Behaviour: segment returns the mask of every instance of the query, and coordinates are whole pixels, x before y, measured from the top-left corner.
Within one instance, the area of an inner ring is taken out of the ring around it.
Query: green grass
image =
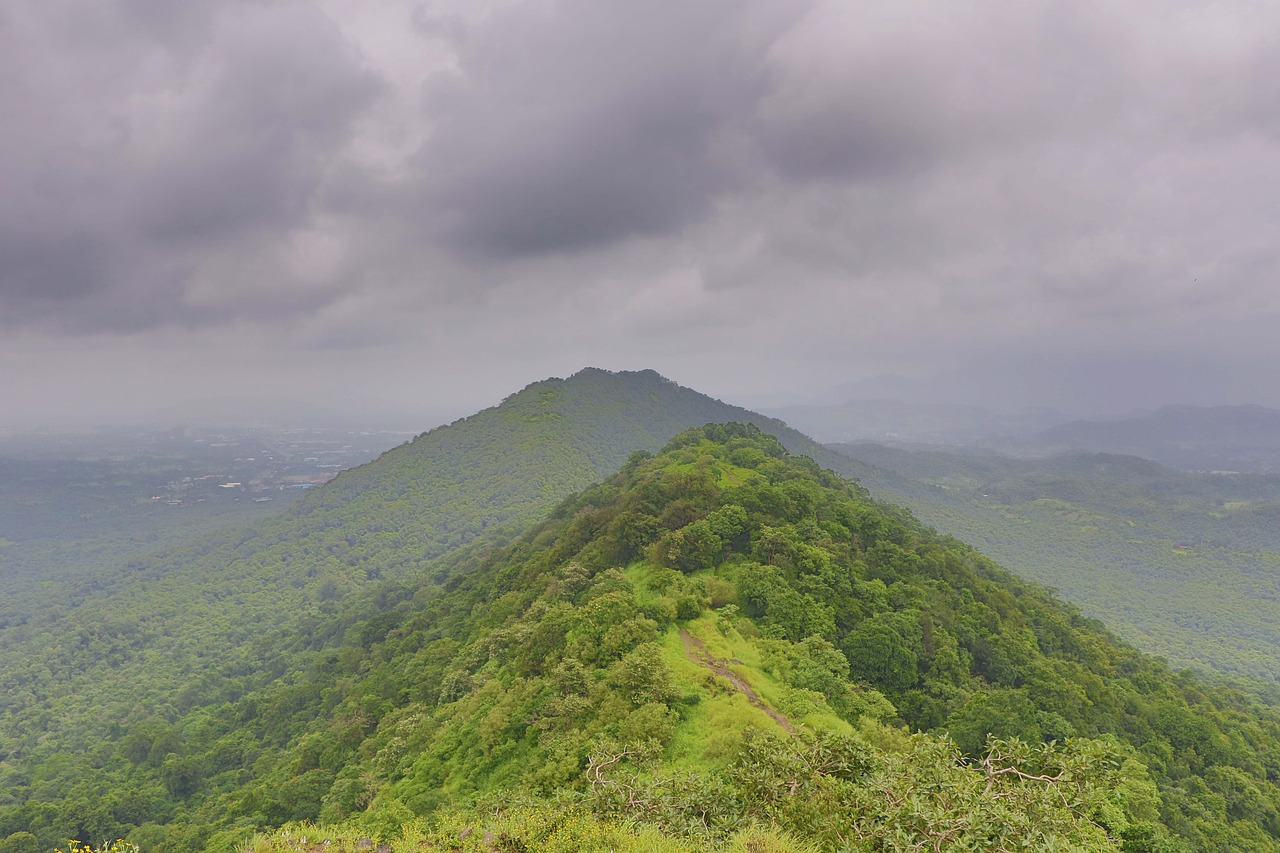
[[[700,698],[677,728],[667,752],[677,765],[689,770],[709,770],[723,766],[738,749],[744,731],[779,732],[778,724],[762,710],[756,707],[728,680],[718,675],[703,664],[689,658],[677,629],[671,628],[662,635],[663,659],[680,683],[697,685]],[[714,641],[723,638],[715,628],[716,616],[705,615],[687,623],[684,628],[706,644],[707,651],[716,657],[732,658],[733,652]],[[745,667],[734,667],[736,671],[756,687],[755,680],[741,670]]]

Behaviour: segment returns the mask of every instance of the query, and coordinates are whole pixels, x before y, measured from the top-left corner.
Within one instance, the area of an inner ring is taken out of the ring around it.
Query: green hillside
[[[911,451],[869,444],[831,446],[895,479],[882,492],[910,506],[922,520],[971,544],[1020,575],[1048,585],[1135,644],[1176,664],[1274,683],[1280,676],[1280,507],[1280,475],[1210,474],[1179,471],[1140,458],[1099,454],[1073,454],[1043,459],[1018,459],[958,451]]]
[[[381,612],[347,626],[343,639],[292,680],[129,728],[93,751],[98,782],[0,807],[0,829],[45,840],[77,812],[82,840],[121,834],[149,850],[237,849],[253,833],[289,822],[317,821],[258,838],[259,851],[373,848],[480,850],[997,850],[1271,850],[1280,848],[1280,726],[1272,713],[1227,690],[1207,690],[1118,641],[1035,586],[1018,580],[957,541],[939,535],[748,426],[727,425],[688,431],[657,456],[635,455],[616,476],[559,505],[548,519],[501,547],[472,546],[381,588]],[[131,826],[121,816],[149,809],[151,819]]]
[[[993,826],[1013,827],[1009,849],[1273,850],[1280,758],[1272,713],[1229,691],[1209,691],[1116,642],[1092,623],[960,545],[744,428],[702,430],[681,438],[659,459],[630,458],[635,449],[655,450],[691,423],[754,417],[648,373],[587,372],[532,385],[492,409],[423,435],[313,492],[284,515],[100,573],[0,637],[0,842],[4,853],[37,853],[65,842],[127,838],[149,851],[233,850],[252,834],[298,820],[324,820],[331,843],[361,849],[368,840],[469,850],[507,833],[513,849],[550,849],[566,814],[605,850],[727,846],[731,849],[910,849],[936,830],[991,850]],[[776,422],[753,418],[783,444],[880,490],[912,480],[828,451]],[[264,850],[300,844],[297,834],[261,838]],[[861,817],[846,824],[813,817],[842,809]],[[933,786],[955,796],[921,800],[915,792]],[[561,499],[606,477],[609,481],[564,504]],[[866,846],[888,836],[903,846]]]
[[[320,649],[339,641],[345,623],[379,608],[386,585],[414,581],[429,562],[479,537],[497,543],[541,517],[561,499],[614,472],[635,449],[655,450],[684,428],[712,421],[752,420],[783,435],[790,446],[840,459],[785,427],[677,385],[651,371],[616,374],[588,369],[572,377],[535,383],[493,408],[429,432],[312,492],[290,510],[247,528],[229,530],[116,567],[103,567],[23,595],[21,612],[0,627],[0,805],[32,801],[58,803],[75,791],[101,791],[100,750],[134,730],[168,730],[178,718],[237,698],[263,685],[296,679]],[[142,807],[82,815],[51,806],[49,818],[62,834],[100,840],[104,833],[84,828],[136,825],[172,815],[173,798],[165,793]],[[161,745],[151,761],[163,765],[167,753]]]
[[[311,493],[288,513],[133,561],[115,570],[98,570],[47,589],[45,599],[25,595],[22,615],[0,625],[0,769],[19,756],[27,760],[70,751],[66,746],[101,737],[104,725],[128,725],[148,708],[174,703],[180,710],[243,690],[245,684],[291,670],[300,656],[327,639],[316,635],[316,625],[382,578],[392,580],[416,572],[422,564],[484,534],[496,541],[532,522],[562,498],[613,472],[636,449],[656,450],[682,429],[711,421],[752,420],[784,434],[785,427],[674,384],[652,372],[616,374],[587,369],[569,379],[537,382],[497,406],[425,434]],[[92,692],[101,704],[90,715],[77,702]],[[793,447],[816,446],[795,432],[788,439]]]

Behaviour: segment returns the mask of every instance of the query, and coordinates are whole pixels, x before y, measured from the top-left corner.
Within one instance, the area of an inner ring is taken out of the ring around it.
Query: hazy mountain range
[[[977,448],[1012,455],[1044,456],[1073,451],[1121,454],[1143,457],[1186,470],[1266,473],[1280,470],[1280,411],[1259,406],[1172,406],[1115,418],[1081,420],[1052,409],[1030,409],[1014,412],[1003,412],[976,406],[908,403],[882,400],[854,400],[837,405],[795,406],[769,410],[770,414],[822,442],[873,441],[897,446],[934,445]]]

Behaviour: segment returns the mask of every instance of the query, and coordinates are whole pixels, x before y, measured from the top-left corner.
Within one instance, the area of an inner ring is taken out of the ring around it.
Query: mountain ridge
[[[5,796],[22,803],[31,795],[24,780],[56,766],[62,790],[97,790],[99,771],[75,744],[108,742],[124,731],[171,724],[152,709],[178,714],[220,704],[304,668],[358,616],[368,616],[379,607],[378,586],[418,576],[423,566],[476,539],[499,543],[552,509],[559,501],[612,473],[637,449],[657,450],[678,431],[712,420],[754,419],[782,434],[792,447],[841,460],[785,426],[682,387],[652,372],[615,374],[589,369],[569,378],[535,382],[493,407],[427,432],[310,492],[286,512],[244,529],[228,530],[78,579],[17,623],[0,627],[0,778],[15,780]],[[115,819],[88,824],[74,814],[52,822],[42,838],[119,836]],[[79,702],[82,696],[96,696],[92,706]]]
[[[1245,766],[1229,744],[1265,742],[1277,724],[1230,691],[1207,692],[1112,638],[1101,628],[952,539],[943,537],[750,427],[729,424],[683,432],[656,456],[636,453],[620,472],[568,501],[505,547],[469,550],[434,576],[440,585],[394,603],[359,657],[332,659],[317,688],[334,706],[246,800],[283,817],[370,826],[407,821],[411,815],[481,805],[461,821],[478,822],[506,815],[519,824],[525,799],[548,796],[586,821],[623,819],[715,847],[752,814],[794,840],[833,850],[837,837],[902,837],[903,847],[856,846],[851,849],[896,849],[947,837],[949,816],[930,795],[919,796],[910,818],[884,806],[926,784],[920,763],[949,754],[937,768],[958,791],[975,782],[959,837],[976,849],[1162,850],[1213,849],[1213,832],[1235,849],[1276,849],[1265,814],[1228,813],[1182,775]],[[1052,739],[1037,765],[1009,765],[1028,776],[1055,777],[1069,756],[1093,755],[1102,763],[1074,765],[1081,803],[1059,814],[1063,799],[1050,787],[1002,791],[978,771],[1027,754],[1020,744]],[[776,764],[793,749],[827,751],[877,770],[781,777],[793,794],[761,800],[759,774],[799,774]],[[354,745],[336,734],[360,708],[372,714]],[[305,802],[275,792],[298,792],[308,777],[329,789]],[[994,804],[1035,795],[1049,799],[994,814]],[[1249,775],[1264,802],[1275,802],[1274,783]],[[681,824],[684,808],[702,808],[702,829]],[[935,733],[906,740],[901,724]],[[1100,775],[1103,767],[1127,768],[1125,779]]]
[[[876,477],[882,473],[825,449],[776,421],[758,418],[782,437],[766,438],[749,426],[705,428],[669,445],[663,458],[649,458],[692,418],[759,417],[647,373],[592,371],[532,384],[496,406],[427,433],[309,494],[288,513],[257,526],[134,563],[79,590],[80,605],[56,609],[2,637],[5,725],[0,732],[0,839],[26,832],[45,845],[123,836],[162,853],[236,849],[252,831],[319,817],[371,821],[386,838],[413,818],[478,790],[467,767],[498,792],[522,752],[554,745],[521,738],[589,711],[572,703],[525,714],[519,678],[546,677],[541,665],[509,682],[495,677],[505,658],[572,641],[575,655],[611,668],[653,637],[630,673],[600,671],[604,689],[682,661],[677,621],[706,643],[721,643],[720,620],[748,643],[716,651],[717,660],[756,660],[746,676],[760,696],[794,720],[812,716],[847,734],[853,720],[898,714],[924,729],[948,724],[970,757],[983,750],[983,735],[1010,720],[1009,736],[1102,734],[1136,680],[1149,679],[1174,698],[1147,697],[1124,716],[1157,774],[1173,820],[1207,808],[1207,826],[1169,824],[1176,835],[1207,839],[1209,831],[1266,844],[1276,795],[1255,769],[1280,764],[1264,747],[1275,722],[1241,696],[1175,681],[1158,665],[1108,640],[1103,631],[949,538],[924,529],[904,510],[867,501],[866,492],[821,469],[826,461]],[[609,725],[671,729],[670,749],[682,749],[678,695],[665,710],[630,707]],[[591,755],[575,747],[540,764],[547,785],[582,786]],[[1268,810],[1245,820],[1212,798],[1236,784],[1255,786]],[[875,729],[876,761],[923,760],[892,731]],[[1175,772],[1200,778],[1204,759],[1247,775],[1217,780],[1211,793],[1181,784]],[[1117,661],[1114,686],[1087,681],[1079,661],[1056,663],[1064,649],[1102,668],[1104,658]],[[456,701],[480,715],[456,729],[420,723]],[[1105,832],[1153,826],[1149,808],[1124,806]],[[937,739],[922,741],[943,771],[971,780]],[[958,617],[961,581],[982,589],[983,609]],[[589,587],[601,622],[572,627]],[[1057,666],[1078,681],[1058,699],[1047,699]],[[804,647],[803,659],[778,645],[768,665],[759,636]],[[410,738],[438,735],[459,739],[408,754]],[[686,580],[729,556],[733,574]],[[731,738],[716,761],[737,760],[741,744]],[[554,677],[591,688],[572,667]],[[415,782],[388,775],[411,760]],[[719,688],[697,681],[710,709]],[[536,607],[531,592],[560,590]],[[944,672],[952,687],[924,688]],[[819,461],[786,457],[788,446]]]

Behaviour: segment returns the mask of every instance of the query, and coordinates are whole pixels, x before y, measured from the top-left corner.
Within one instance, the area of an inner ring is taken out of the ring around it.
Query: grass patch
[[[671,628],[661,637],[662,657],[679,683],[693,685],[699,698],[696,704],[689,707],[684,718],[676,728],[667,752],[670,761],[681,768],[696,771],[712,771],[723,767],[736,755],[744,731],[748,729],[764,732],[777,732],[778,726],[764,711],[756,707],[727,680],[718,676],[704,665],[688,658],[677,629]],[[688,624],[688,629],[697,636],[703,636],[714,617],[705,616]]]

